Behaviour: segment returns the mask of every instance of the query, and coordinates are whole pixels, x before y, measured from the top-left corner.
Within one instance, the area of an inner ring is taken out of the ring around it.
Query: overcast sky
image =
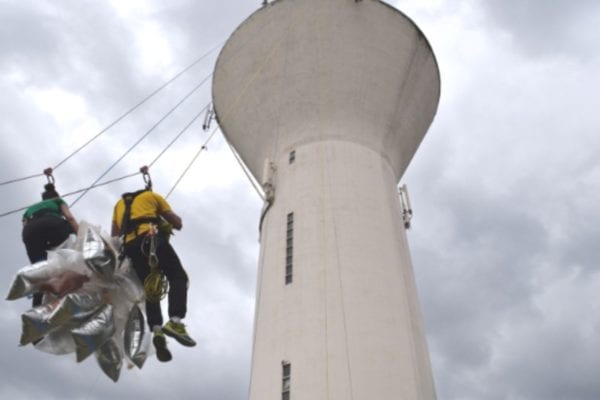
[[[438,114],[401,183],[408,184],[415,216],[409,239],[439,400],[549,399],[594,400],[600,399],[600,278],[599,272],[600,114],[598,107],[600,56],[600,2],[591,0],[399,0],[389,2],[413,18],[431,42],[441,70],[442,94]],[[238,24],[261,5],[262,0],[127,0],[0,0],[0,182],[37,173],[59,162],[183,68],[223,42]],[[172,239],[191,278],[187,327],[199,344],[191,350],[171,343],[174,360],[167,365],[150,358],[142,369],[123,370],[116,385],[101,372],[93,357],[77,365],[74,355],[52,356],[28,347],[19,348],[20,314],[28,309],[29,299],[4,303],[1,319],[0,398],[87,399],[167,398],[236,400],[247,398],[258,248],[258,220],[261,203],[218,133],[168,199],[184,221],[184,229]],[[192,88],[212,72],[218,48],[182,77],[54,171],[58,190],[64,194],[90,185]],[[124,176],[149,163],[210,99],[210,79],[107,175],[106,179]],[[166,193],[208,136],[197,123],[150,169],[156,191]],[[112,206],[122,192],[143,187],[138,176],[89,192],[72,209],[76,217],[109,228]],[[19,213],[0,219],[3,259],[0,278],[7,288],[16,270],[29,264],[20,237]],[[0,186],[1,214],[37,201],[46,178]]]

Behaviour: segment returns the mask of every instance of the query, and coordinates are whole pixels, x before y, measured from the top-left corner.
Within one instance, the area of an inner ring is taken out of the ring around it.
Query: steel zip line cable
[[[165,153],[189,128],[202,114],[210,106],[209,102],[199,113],[195,115],[177,135],[167,145],[151,162],[148,166],[151,166],[157,162]],[[141,170],[133,173],[92,185],[88,187],[70,192],[63,195],[60,197],[67,197],[87,191],[135,176],[141,174]],[[23,207],[6,212],[0,214],[0,218],[22,211],[28,208],[30,206],[25,206]]]
[[[70,195],[81,193],[81,195],[71,203],[71,207],[77,203],[88,191],[97,187],[136,175],[141,172],[138,172],[119,178],[101,183],[97,183],[112,169],[165,119],[209,78],[212,76],[212,72],[200,82],[195,88],[148,131],[98,178],[94,182],[93,184],[83,189],[67,194]],[[212,138],[218,128],[215,128],[206,142],[196,154],[166,196],[170,195],[198,157],[202,151],[206,149],[206,145]],[[241,91],[226,113],[228,114],[237,108],[239,99],[243,96],[250,83],[254,80],[256,73]],[[154,92],[159,91],[217,48],[223,44],[220,43],[203,56]],[[234,151],[234,155],[244,171],[259,196],[263,198],[261,191],[245,170],[243,164]],[[0,218],[28,208],[24,207],[0,214]],[[201,112],[193,118],[178,136],[178,137],[203,113]],[[259,72],[264,68],[265,64],[271,61],[271,53],[264,62],[255,73]],[[76,153],[73,153],[58,164],[55,168],[59,166],[73,156]],[[11,181],[16,181],[45,175],[42,173],[36,175]],[[154,164],[166,149],[152,161],[150,165]],[[116,124],[116,121],[110,126],[104,129],[98,136]],[[140,103],[121,117],[121,119],[140,105]],[[280,45],[282,41],[278,41],[273,47]],[[177,138],[176,138],[166,147],[170,147]],[[92,142],[95,137],[89,141],[84,146]],[[202,109],[205,110],[210,104],[210,103]],[[152,93],[148,98],[154,95],[156,93]],[[83,147],[75,151],[80,151]],[[5,183],[0,182],[0,186]]]
[[[27,180],[30,179],[43,176],[45,174],[43,173],[40,173],[36,174],[23,177],[0,182],[0,186]]]
[[[71,207],[77,203],[88,191],[97,187],[136,175],[141,172],[138,172],[119,178],[101,183],[97,183],[107,174],[161,123],[201,86],[212,76],[212,73],[207,76],[195,87],[174,107],[164,116],[118,159],[98,178],[94,182],[93,184],[85,188],[69,193],[63,197],[74,194],[81,193],[79,197],[71,203]],[[206,149],[206,145],[212,138],[219,127],[217,126],[213,131],[207,140],[196,154],[172,187],[169,191],[166,197],[168,198],[199,156],[202,151]],[[167,148],[171,146],[211,104],[209,103],[197,114],[193,118],[174,139],[167,146]],[[261,191],[256,185],[245,169],[243,164],[237,155],[233,150],[234,155],[259,196],[263,198]],[[246,85],[234,103],[233,107],[226,111],[231,112],[237,107],[238,99],[242,97],[248,85]],[[18,209],[0,214],[0,218],[26,209],[28,207],[23,207]],[[150,164],[151,167],[162,155],[166,151],[166,147]],[[264,63],[259,69],[259,71],[264,67]],[[36,176],[43,176],[43,173]],[[266,61],[271,61],[269,57]]]
[[[263,190],[260,185],[252,176],[247,167],[244,163],[240,156],[235,149],[227,139],[224,134],[223,136],[231,151],[234,157],[240,166],[243,172],[260,198],[265,202],[265,195]]]
[[[82,194],[69,205],[73,206],[92,189],[102,186],[140,174],[140,171],[100,183],[98,182],[107,174],[160,124],[212,76],[212,73],[208,75],[138,140],[98,178],[88,187],[68,193],[61,197],[65,197],[80,193]],[[167,199],[172,193],[196,160],[220,127],[217,126],[199,150],[179,177],[166,196]],[[152,166],[166,151],[202,114],[210,105],[210,101],[179,133],[159,154],[148,166]],[[146,99],[120,117],[122,119],[136,108],[174,80],[219,46],[215,46],[213,49],[178,74],[168,82],[164,84]],[[226,140],[239,164],[259,196],[264,199],[264,195],[246,170],[244,164],[226,139]],[[81,147],[58,164],[55,168],[62,164],[78,152],[119,121],[115,121],[110,125]],[[45,175],[41,173],[23,178],[15,179],[5,182],[0,182],[0,186],[6,184]],[[228,113],[233,111],[237,106],[238,101],[243,95],[248,85],[248,83],[238,96],[232,107],[228,109]],[[23,207],[0,214],[0,218],[25,210],[28,206]],[[270,61],[270,57],[268,57],[265,63]],[[264,63],[258,70],[262,70]]]
[[[144,98],[139,102],[125,112],[115,120],[104,128],[94,136],[62,160],[56,164],[53,168],[55,170],[82,150],[126,117],[145,103],[182,75],[208,56],[209,55],[222,46],[223,42],[220,42],[171,78]],[[0,186],[1,186],[43,176],[43,173],[40,173],[0,182]]]
[[[219,43],[197,59],[166,82],[151,93],[138,103],[128,110],[123,114],[93,137],[56,165],[54,169],[58,168],[60,166],[75,155],[84,148],[95,140],[100,136],[142,105],[161,91],[166,87],[209,55],[217,49],[221,47],[223,43]]]
[[[137,171],[137,172],[129,174],[103,182],[94,184],[94,185],[81,189],[74,191],[61,195],[61,197],[66,197],[74,195],[82,192],[86,192],[92,189],[103,186],[122,180],[135,176],[140,174],[141,172]],[[0,214],[0,218],[22,211],[26,210],[30,205],[23,207],[6,212]]]
[[[183,178],[189,170],[201,153],[203,151],[207,149],[207,145],[214,136],[217,131],[220,127],[216,126],[201,147],[196,153],[187,166],[166,195],[165,197],[167,200],[179,183]]]
[[[172,108],[158,121],[139,139],[128,149],[105,171],[93,182],[91,186],[97,183],[105,176],[124,158],[140,143],[151,133],[169,116],[184,102],[207,81],[212,75],[212,73],[208,75],[198,84],[181,100]],[[71,207],[77,203],[88,191],[84,191],[81,195],[70,204]]]
[[[189,128],[202,114],[206,112],[211,103],[209,102],[205,107],[190,120],[187,124],[176,136],[150,163],[149,166],[152,167],[157,160],[180,138],[182,134],[186,132]]]

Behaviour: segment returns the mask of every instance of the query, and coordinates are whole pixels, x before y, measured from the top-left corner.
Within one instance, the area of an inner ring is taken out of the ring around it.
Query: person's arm
[[[77,222],[71,213],[68,207],[64,202],[60,207],[61,211],[63,215],[66,219],[73,229],[76,234],[79,230],[79,226]]]
[[[173,228],[177,230],[181,230],[182,228],[182,219],[177,214],[172,211],[167,211],[161,214],[161,216],[171,224]]]
[[[156,203],[156,207],[158,214],[162,217],[169,223],[170,223],[173,229],[180,230],[182,229],[182,219],[174,212],[172,210],[170,206],[166,200],[161,196],[155,193],[153,193],[154,198]]]

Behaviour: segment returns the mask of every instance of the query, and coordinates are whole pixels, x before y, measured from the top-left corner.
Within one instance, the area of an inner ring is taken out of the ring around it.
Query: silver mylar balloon
[[[50,303],[38,306],[31,309],[21,315],[22,323],[22,333],[20,341],[20,345],[25,345],[31,342],[38,340],[51,330],[59,326],[52,326],[50,318],[54,311],[66,300],[63,298]]]
[[[144,342],[145,328],[145,319],[138,305],[136,303],[132,308],[125,326],[124,337],[124,346],[125,352],[130,360],[139,368],[141,369],[147,357],[147,349],[143,347]]]
[[[76,352],[77,362],[81,362],[91,354],[103,344],[114,334],[116,330],[113,319],[113,306],[110,304],[105,304],[101,310],[88,321],[81,326],[71,331],[77,347]]]
[[[61,355],[73,353],[76,351],[76,345],[71,332],[71,328],[63,326],[46,334],[40,342],[35,345],[36,349],[46,353],[57,355]]]
[[[48,260],[44,260],[25,267],[19,270],[14,278],[8,293],[6,300],[14,300],[28,295],[37,292],[40,283],[52,277],[52,265]]]
[[[56,326],[67,325],[73,327],[79,325],[87,320],[95,314],[102,306],[102,295],[96,292],[94,293],[71,293],[64,297],[61,303],[53,312],[49,319],[52,326]]]
[[[106,280],[110,280],[116,268],[117,258],[113,250],[97,231],[92,227],[88,227],[83,238],[83,246],[82,250],[84,259],[87,266],[94,272]]]
[[[110,339],[103,344],[96,352],[96,358],[103,372],[115,382],[118,381],[122,364],[122,353],[114,339]]]

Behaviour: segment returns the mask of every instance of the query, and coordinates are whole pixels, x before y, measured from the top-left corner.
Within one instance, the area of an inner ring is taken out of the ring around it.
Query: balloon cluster
[[[75,353],[77,362],[81,362],[93,353],[104,373],[114,381],[118,380],[125,356],[135,366],[141,369],[148,355],[150,333],[145,328],[144,316],[138,305],[144,303],[144,289],[126,259],[120,264],[115,248],[108,237],[97,227],[82,221],[77,236],[73,235],[58,248],[48,252],[48,259],[25,267],[18,271],[10,287],[6,300],[13,300],[41,292],[43,296],[42,304],[29,310],[22,314],[22,324],[21,345],[33,344],[36,349],[56,355]]]

